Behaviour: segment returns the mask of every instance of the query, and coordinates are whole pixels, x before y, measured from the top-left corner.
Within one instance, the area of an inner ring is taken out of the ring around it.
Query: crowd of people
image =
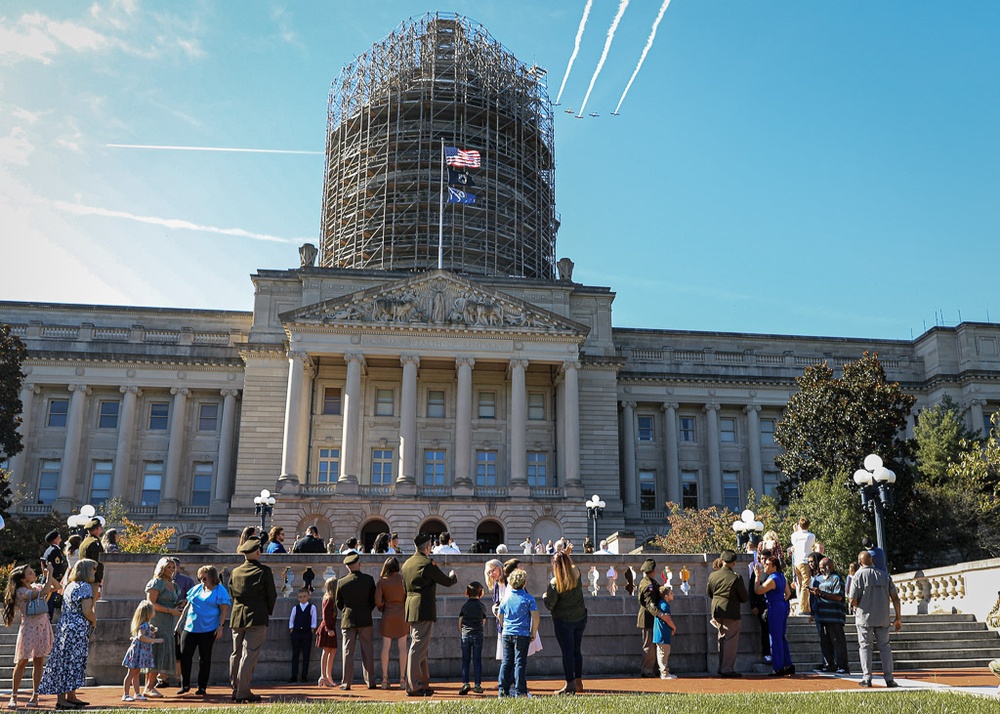
[[[291,553],[340,553],[345,573],[325,579],[320,607],[313,605],[311,578],[299,591],[287,622],[292,654],[289,682],[308,683],[312,648],[321,650],[318,686],[350,690],[355,684],[354,663],[359,650],[364,687],[391,689],[390,658],[395,644],[400,688],[413,698],[433,695],[428,655],[437,619],[437,588],[457,585],[455,571],[443,572],[432,556],[461,552],[449,533],[416,535],[412,554],[405,558],[396,533],[379,534],[370,552],[386,555],[377,580],[361,570],[361,545],[354,537],[337,546],[323,541],[314,525],[293,542]],[[901,629],[900,604],[881,550],[867,540],[848,576],[841,577],[802,517],[785,552],[773,531],[749,546],[748,581],[736,571],[737,554],[729,549],[720,554],[706,583],[712,626],[718,630],[718,676],[737,678],[736,657],[745,602],[761,623],[761,656],[772,665],[772,677],[796,674],[785,634],[792,613],[814,620],[823,657],[817,671],[850,674],[844,625],[849,610],[856,616],[863,686],[871,686],[874,646],[879,649],[886,686],[895,687],[888,628]],[[233,702],[249,703],[261,700],[250,686],[277,598],[274,574],[260,559],[261,553],[286,553],[284,528],[276,526],[266,533],[246,528],[236,549],[244,558],[224,584],[215,567],[205,565],[190,579],[177,558],[160,557],[131,620],[131,641],[123,659],[123,703],[161,697],[173,676],[180,685],[176,695],[208,693],[214,644],[223,637],[227,621],[233,635],[229,677]],[[118,547],[95,518],[86,526],[87,537],[72,536],[65,545],[58,531],[49,534],[40,574],[27,564],[13,569],[4,595],[3,617],[8,626],[20,615],[10,708],[18,708],[20,686],[28,664],[33,664],[32,690],[26,706],[37,705],[39,695],[56,695],[58,710],[85,707],[77,692],[85,683],[90,638],[96,625],[94,608],[103,580],[101,553]],[[466,601],[459,614],[456,644],[462,656],[461,694],[483,693],[482,656],[485,629],[491,617],[495,620],[499,669],[497,692],[500,697],[528,697],[527,658],[541,649],[538,601],[526,590],[527,574],[517,559],[486,561],[483,578],[465,583]],[[572,561],[572,543],[564,538],[546,545],[526,539],[521,545],[526,555],[551,548],[551,577],[540,600],[550,613],[565,680],[557,695],[573,695],[584,691],[582,643],[588,620],[582,573]],[[634,588],[638,602],[637,626],[642,632],[640,676],[675,679],[669,665],[671,640],[678,630],[670,612],[674,594],[667,577],[658,578],[656,561],[648,557],[639,568],[642,576]],[[375,610],[380,611],[381,673],[376,677],[373,635]],[[338,650],[342,651],[338,684],[333,665]],[[199,657],[198,682],[192,682],[194,654]],[[795,576],[791,583],[784,575],[787,561]],[[61,613],[53,628],[51,620],[56,609]]]

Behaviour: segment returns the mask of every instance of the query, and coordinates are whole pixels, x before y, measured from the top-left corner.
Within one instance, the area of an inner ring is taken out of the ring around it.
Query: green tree
[[[803,484],[793,494],[787,509],[790,523],[796,522],[801,515],[810,519],[810,529],[816,536],[817,541],[824,545],[824,554],[832,558],[840,572],[846,573],[848,565],[856,560],[864,535],[874,536],[874,531],[867,514],[861,509],[859,496],[856,491],[848,486],[848,476],[845,472],[820,477]]]
[[[727,509],[713,506],[707,509],[682,509],[677,503],[667,502],[666,506],[670,514],[668,518],[670,529],[666,535],[656,537],[653,542],[666,553],[688,554],[719,553],[724,549],[736,549],[736,537],[731,525],[739,517]]]
[[[46,534],[52,530],[58,530],[66,537],[66,518],[56,511],[41,517],[11,516],[6,519],[6,527],[0,534],[0,564],[21,564],[28,563],[36,567],[47,546],[44,539]]]
[[[967,429],[964,425],[963,413],[950,397],[946,396],[941,402],[920,412],[914,430],[915,453],[917,465],[921,478],[921,482],[937,486],[948,483],[948,469],[959,461],[970,445],[979,441],[978,434]]]
[[[0,323],[0,455],[9,458],[19,453],[23,448],[21,435],[18,431],[22,421],[21,417],[22,405],[20,398],[20,392],[24,375],[21,366],[27,354],[26,347],[21,340],[10,332],[9,326]],[[0,512],[6,516],[11,505],[11,493],[9,485],[9,472],[0,468]]]
[[[988,438],[961,454],[958,462],[949,467],[948,475],[954,482],[955,489],[973,499],[973,507],[968,510],[968,517],[975,519],[974,524],[978,545],[984,554],[994,557],[1000,556],[1000,415],[993,414],[993,428]]]

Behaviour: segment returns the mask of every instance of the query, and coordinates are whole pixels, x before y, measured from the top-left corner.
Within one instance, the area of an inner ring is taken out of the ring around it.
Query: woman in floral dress
[[[179,593],[173,581],[176,566],[171,558],[163,557],[157,563],[154,570],[154,577],[145,586],[146,597],[153,605],[156,615],[152,623],[164,638],[164,642],[153,647],[155,666],[147,675],[145,697],[163,697],[154,687],[167,685],[170,676],[177,670],[176,648],[173,635],[177,621],[183,609],[184,594]],[[153,672],[157,673],[157,678],[153,677]]]
[[[83,558],[76,563],[69,577],[69,582],[64,591],[61,615],[55,629],[54,643],[39,686],[37,690],[39,694],[57,694],[56,709],[74,709],[87,705],[76,696],[76,690],[85,685],[91,629],[97,626],[94,610],[93,583],[97,566],[97,561]]]
[[[37,706],[38,689],[43,669],[43,660],[51,650],[53,642],[52,628],[48,620],[47,612],[29,616],[26,611],[29,600],[45,600],[62,586],[52,578],[52,565],[45,560],[46,585],[37,585],[35,571],[27,564],[14,569],[10,574],[4,600],[3,621],[8,627],[13,623],[16,612],[21,615],[15,651],[15,666],[12,679],[12,689],[8,708],[15,709],[18,704],[18,690],[29,660],[33,667],[32,677],[33,689],[27,706]]]

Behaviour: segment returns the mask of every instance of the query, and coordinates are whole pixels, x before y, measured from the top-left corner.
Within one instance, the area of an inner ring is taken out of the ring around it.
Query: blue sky
[[[602,116],[577,119],[562,110],[581,107],[620,0],[595,0],[556,115],[558,254],[576,260],[575,280],[614,288],[616,326],[907,339],[940,322],[1000,320],[997,271],[1000,182],[1000,3],[970,0],[957,5],[917,1],[841,2],[674,0],[664,14],[654,42],[616,118],[611,115],[646,43],[661,1],[632,0],[624,12],[586,108]],[[327,91],[342,67],[409,17],[431,11],[458,12],[481,24],[521,60],[546,68],[553,101],[564,77],[586,1],[454,0],[447,5],[390,0],[348,2],[70,1],[5,1],[0,14],[0,299],[250,310],[253,271],[298,267],[297,244],[318,239]],[[113,148],[111,144],[254,148],[317,153],[244,153]]]

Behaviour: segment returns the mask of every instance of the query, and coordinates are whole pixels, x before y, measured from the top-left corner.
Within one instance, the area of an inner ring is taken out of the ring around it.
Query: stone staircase
[[[898,633],[892,632],[890,638],[895,670],[943,668],[985,667],[990,660],[1000,657],[1000,633],[988,630],[985,623],[977,622],[973,615],[961,614],[903,615],[903,630]],[[790,617],[788,623],[787,635],[793,661],[800,672],[807,672],[823,660],[816,626],[805,617]],[[860,660],[854,616],[849,616],[845,627],[848,655],[852,672],[860,673]],[[875,669],[879,671],[879,655],[875,648]]]

